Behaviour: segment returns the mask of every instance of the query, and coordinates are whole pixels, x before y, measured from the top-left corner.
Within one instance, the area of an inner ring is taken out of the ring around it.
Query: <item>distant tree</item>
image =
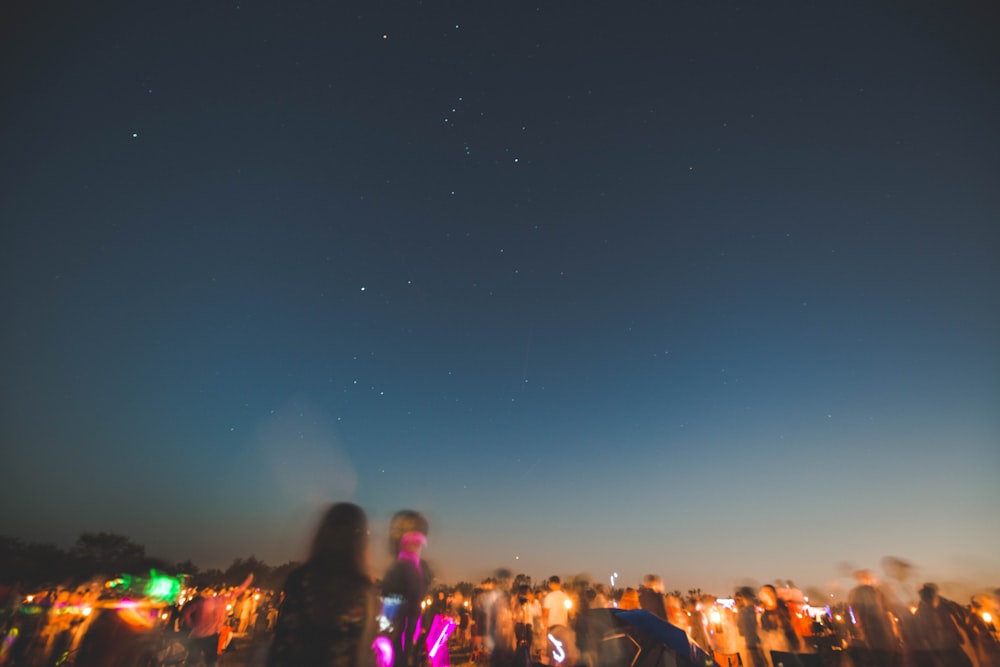
[[[209,587],[214,588],[223,585],[225,581],[225,574],[220,570],[216,568],[212,568],[201,572],[191,579],[191,584],[199,588]]]
[[[472,597],[475,589],[475,585],[469,582],[461,581],[454,586],[454,590],[461,592],[464,598],[469,599]]]
[[[15,583],[23,578],[27,565],[25,555],[26,546],[20,539],[6,536],[0,536],[0,582],[7,584]]]
[[[69,553],[51,544],[37,543],[26,543],[16,537],[0,536],[0,583],[11,584],[19,582],[27,586],[37,586],[58,583],[68,580],[80,578],[75,560]]]
[[[267,578],[272,568],[252,555],[246,559],[236,558],[224,573],[224,580],[227,585],[235,586],[240,584],[248,575],[253,574],[258,578]]]
[[[178,574],[185,574],[195,576],[200,572],[200,568],[190,560],[186,560],[177,563],[172,569]]]
[[[261,587],[276,591],[282,588],[287,577],[292,571],[302,564],[295,561],[289,561],[282,565],[277,566],[273,568],[267,573],[266,578],[262,575]]]
[[[531,587],[532,583],[532,578],[528,575],[522,573],[518,573],[514,578],[512,585],[512,589],[515,590],[521,586],[524,585]]]
[[[101,532],[102,533],[84,533],[79,536],[71,551],[72,555],[80,561],[82,568],[90,574],[105,573],[109,574],[141,569],[146,558],[145,548],[126,537],[118,534]]]

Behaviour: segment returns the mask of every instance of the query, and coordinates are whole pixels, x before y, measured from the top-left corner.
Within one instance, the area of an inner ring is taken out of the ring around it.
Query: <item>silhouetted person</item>
[[[390,636],[393,648],[393,667],[412,667],[416,645],[420,635],[421,604],[432,577],[429,566],[420,556],[427,542],[428,522],[420,513],[409,510],[402,510],[394,515],[390,523],[390,548],[397,559],[387,572],[383,581],[382,594],[384,600],[389,599],[394,601],[393,611],[389,620],[391,624]]]
[[[888,601],[876,585],[875,577],[870,571],[860,570],[854,575],[859,584],[848,593],[848,601],[852,618],[851,633],[853,640],[850,652],[851,658],[857,667],[892,667],[899,664],[901,655],[893,630]]]
[[[377,611],[376,597],[367,570],[368,525],[364,511],[355,504],[340,503],[332,505],[321,520],[314,539],[308,561],[288,575],[283,591],[284,597],[277,616],[273,641],[267,660],[267,667],[369,667],[375,664],[372,649]]]
[[[760,620],[760,628],[766,635],[768,641],[765,642],[770,650],[789,652],[797,652],[801,649],[800,642],[793,625],[790,611],[786,603],[778,598],[776,588],[771,585],[765,585],[760,589],[758,594],[763,610]]]
[[[734,596],[737,609],[737,625],[739,632],[745,643],[745,650],[743,654],[745,667],[768,667],[768,663],[763,652],[758,631],[758,625],[754,600],[754,590],[749,587],[741,587]]]
[[[964,614],[962,609],[956,604],[939,596],[936,585],[927,583],[918,592],[920,600],[915,614],[917,627],[921,641],[918,660],[922,664],[935,667],[972,667],[972,663],[962,648],[964,640],[960,627],[964,624]]]
[[[643,577],[643,581],[638,590],[638,599],[640,608],[650,612],[665,620],[668,618],[664,599],[664,595],[662,579],[656,575],[648,574]]]
[[[691,639],[707,652],[711,653],[713,647],[707,629],[707,620],[703,612],[700,604],[698,598],[692,596],[687,599],[685,603],[685,610],[689,615],[689,621],[690,635]]]

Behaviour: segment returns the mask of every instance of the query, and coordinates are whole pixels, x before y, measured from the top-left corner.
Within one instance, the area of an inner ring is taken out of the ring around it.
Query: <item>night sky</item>
[[[498,566],[537,577],[582,572],[635,585],[647,571],[662,574],[668,589],[700,586],[723,594],[745,579],[837,587],[850,567],[872,567],[886,554],[911,559],[922,578],[1000,586],[1000,155],[997,12],[993,3],[769,2],[192,2],[55,3],[5,2],[0,24],[0,257],[3,273],[1,534],[68,547],[81,532],[121,532],[156,555],[215,568],[251,554],[274,565],[302,556],[321,503],[349,499],[365,507],[373,526],[372,569],[385,568],[384,528],[394,510],[414,507],[432,520],[427,555],[444,581],[476,580]]]

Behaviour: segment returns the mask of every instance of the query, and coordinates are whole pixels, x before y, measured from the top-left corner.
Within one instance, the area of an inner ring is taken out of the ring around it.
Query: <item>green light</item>
[[[181,588],[181,582],[179,579],[159,573],[155,569],[150,571],[150,577],[145,587],[144,592],[146,596],[155,600],[160,601],[173,602],[179,595]]]

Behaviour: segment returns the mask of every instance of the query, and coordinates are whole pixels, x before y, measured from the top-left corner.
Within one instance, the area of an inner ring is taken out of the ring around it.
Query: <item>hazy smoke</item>
[[[261,426],[258,434],[259,446],[277,485],[295,505],[316,506],[320,503],[351,498],[356,490],[357,476],[354,467],[337,439],[332,420],[323,408],[301,394],[292,397]]]

